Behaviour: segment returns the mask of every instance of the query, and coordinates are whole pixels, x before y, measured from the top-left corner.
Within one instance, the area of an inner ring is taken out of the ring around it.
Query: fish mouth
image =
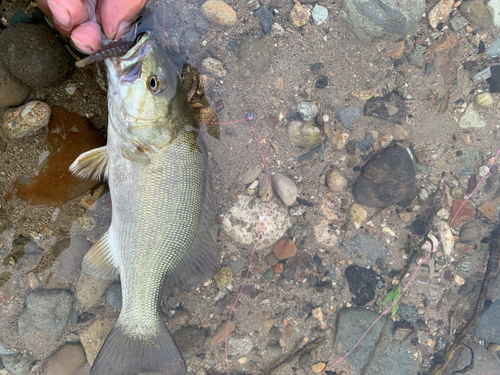
[[[153,42],[150,38],[149,32],[145,32],[138,36],[137,42],[122,56],[111,59],[114,67],[122,82],[131,82],[139,78],[141,73],[142,62],[144,58],[153,46]]]

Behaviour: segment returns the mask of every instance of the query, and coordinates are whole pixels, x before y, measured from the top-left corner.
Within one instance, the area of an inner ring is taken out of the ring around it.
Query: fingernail
[[[55,1],[48,0],[48,4],[53,16],[54,22],[59,25],[64,26],[71,26],[71,20],[72,22],[71,16],[67,8],[63,7],[60,5],[54,2]]]

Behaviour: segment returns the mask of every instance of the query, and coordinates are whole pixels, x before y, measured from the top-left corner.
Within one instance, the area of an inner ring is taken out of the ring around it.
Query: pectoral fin
[[[108,154],[106,146],[104,146],[86,152],[80,155],[71,165],[69,169],[74,176],[83,179],[89,179],[100,180],[107,179],[108,175]]]
[[[113,251],[110,239],[109,229],[102,238],[92,246],[84,258],[82,263],[82,267],[85,272],[97,277],[108,280],[113,280],[119,275],[119,271],[115,263],[112,251]]]

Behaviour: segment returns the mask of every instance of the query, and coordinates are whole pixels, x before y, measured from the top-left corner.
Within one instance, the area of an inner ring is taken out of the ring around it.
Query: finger
[[[112,39],[118,39],[127,31],[131,24],[135,21],[138,14],[149,0],[100,0],[96,14],[97,20],[102,26],[102,28],[107,38]]]
[[[101,30],[98,24],[94,21],[88,21],[74,28],[71,35],[71,38],[77,48],[82,52],[86,54],[90,54],[98,50],[101,46]]]
[[[94,17],[95,2],[92,0],[47,0],[48,6],[52,15],[52,19],[58,28],[66,32],[70,31],[75,27],[89,20]]]

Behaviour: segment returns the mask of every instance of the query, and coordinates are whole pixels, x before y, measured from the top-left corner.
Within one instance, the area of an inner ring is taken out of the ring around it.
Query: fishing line
[[[345,359],[360,343],[371,330],[376,323],[396,305],[412,283],[421,267],[436,250],[443,240],[446,235],[450,230],[456,218],[465,204],[469,201],[471,197],[489,174],[492,167],[500,154],[500,148],[494,158],[486,173],[460,206],[450,222],[446,230],[439,241],[422,261],[418,265],[407,284],[402,290],[398,298],[375,320],[361,337],[348,352],[334,363],[323,370],[320,374],[323,374]],[[260,240],[270,210],[271,200],[267,207],[266,213],[258,234],[250,260],[248,269],[236,299],[230,310],[229,316],[226,327],[225,344],[225,357],[227,372],[230,375],[228,355],[228,340],[231,317],[239,300],[248,277],[256,251],[257,246]],[[231,124],[247,121],[250,123],[263,163],[264,163],[270,186],[271,184],[271,179],[267,164],[259,142],[257,136],[253,123],[254,117],[252,113],[247,113],[245,119],[232,122],[222,123],[218,123],[210,122],[199,119],[199,120],[208,124],[222,125]]]

